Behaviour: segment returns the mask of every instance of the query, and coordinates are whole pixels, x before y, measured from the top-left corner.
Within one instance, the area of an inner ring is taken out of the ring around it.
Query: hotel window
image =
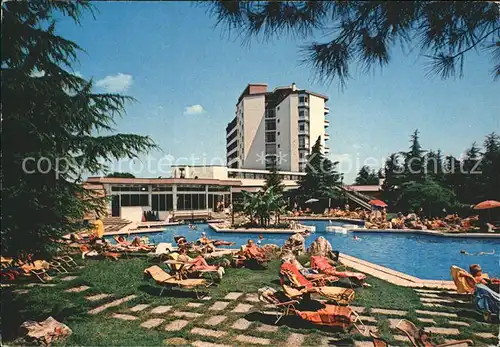
[[[302,159],[304,158],[304,153],[303,152],[299,152],[299,158]]]
[[[299,96],[299,103],[309,102],[308,101],[308,97],[306,96]]]
[[[149,206],[149,198],[148,194],[123,194],[121,195],[120,196],[121,202],[120,202],[122,207],[139,206]]]
[[[172,191],[172,186],[162,185],[154,185],[153,184],[152,189],[153,192],[158,191]]]
[[[171,194],[153,194],[152,197],[152,210],[155,211],[169,211],[173,210],[173,195]]]
[[[265,139],[266,137],[266,142],[276,142],[276,133],[274,132],[268,132],[267,134],[266,132]]]
[[[305,124],[301,123],[300,125],[299,123],[299,129],[300,131],[304,131],[305,129]]]
[[[266,120],[265,123],[265,129],[266,131],[271,130],[276,130],[276,124],[275,120]]]

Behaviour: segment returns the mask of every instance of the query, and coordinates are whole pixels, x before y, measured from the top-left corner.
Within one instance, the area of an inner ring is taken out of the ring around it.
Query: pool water
[[[361,233],[352,233],[342,234],[331,232],[326,232],[326,227],[330,223],[323,221],[302,221],[303,224],[316,226],[316,232],[306,238],[306,246],[310,245],[317,237],[324,236],[331,244],[334,249],[346,254],[424,279],[450,280],[450,266],[455,265],[467,269],[471,263],[479,263],[490,276],[500,276],[500,239],[479,239],[447,238],[427,235],[411,234],[379,233],[375,234]],[[174,236],[182,235],[186,237],[188,241],[196,241],[200,236],[201,232],[205,232],[210,239],[220,239],[235,242],[234,248],[246,244],[248,239],[257,239],[258,234],[215,233],[207,224],[196,224],[197,230],[192,230],[186,225],[171,227],[167,228],[165,232],[145,234],[139,236],[148,236],[153,243],[168,242],[174,243]],[[262,244],[272,243],[281,246],[290,235],[282,234],[265,234]],[[463,250],[475,255],[480,252],[494,252],[494,255],[476,255],[470,256],[459,253]],[[359,242],[353,239],[354,234],[360,237]],[[335,222],[329,225],[341,225]]]

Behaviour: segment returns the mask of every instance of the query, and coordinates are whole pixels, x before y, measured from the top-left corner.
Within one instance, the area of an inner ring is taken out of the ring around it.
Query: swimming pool
[[[374,234],[363,233],[357,234],[360,240],[355,242],[352,233],[340,234],[326,231],[327,221],[302,221],[303,224],[316,226],[316,233],[306,238],[306,246],[310,245],[317,237],[324,236],[331,244],[334,249],[346,254],[424,279],[449,280],[450,276],[449,270],[451,265],[456,265],[467,269],[470,264],[478,263],[491,275],[500,275],[499,267],[500,263],[500,239],[470,239],[413,234],[378,233]],[[201,232],[205,231],[210,239],[222,239],[236,243],[234,247],[244,245],[248,239],[257,239],[257,234],[216,233],[206,224],[196,224],[198,230],[192,230],[186,225],[170,227],[164,232],[144,234],[138,236],[148,236],[152,242],[171,242],[175,244],[173,238],[178,235],[184,235],[188,241],[194,241],[200,237]],[[290,235],[278,234],[265,234],[263,244],[270,243],[276,244],[281,246]],[[492,255],[472,256],[461,254],[459,250],[465,250],[469,253],[474,254],[481,252],[496,252]],[[333,225],[342,225],[334,222]]]

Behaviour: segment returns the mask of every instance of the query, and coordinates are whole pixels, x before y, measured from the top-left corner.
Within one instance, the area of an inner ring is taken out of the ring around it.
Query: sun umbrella
[[[368,203],[371,205],[379,207],[387,207],[388,205],[384,202],[381,200],[376,199],[374,200],[370,200]]]
[[[500,203],[499,201],[491,200],[487,200],[476,204],[473,208],[473,209],[478,210],[482,210],[496,208],[500,207]]]
[[[304,202],[306,203],[310,203],[317,202],[320,200],[312,198],[306,201]]]

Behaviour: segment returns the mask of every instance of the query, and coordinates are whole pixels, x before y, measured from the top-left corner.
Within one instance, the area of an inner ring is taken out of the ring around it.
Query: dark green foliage
[[[106,177],[113,178],[135,178],[135,176],[133,174],[124,172],[112,172],[114,173],[107,174]]]
[[[114,117],[123,115],[125,102],[131,98],[115,94],[97,94],[92,91],[92,83],[70,72],[80,50],[79,45],[55,34],[55,16],[65,15],[77,22],[82,12],[90,8],[89,3],[73,2],[2,2],[2,115],[3,119],[2,140],[3,179],[2,196],[2,226],[1,237],[3,254],[14,254],[21,251],[36,252],[51,251],[55,241],[62,235],[80,229],[83,214],[93,211],[103,212],[103,199],[92,195],[81,186],[81,175],[107,171],[104,162],[121,158],[134,158],[137,154],[156,147],[150,138],[131,134],[100,135],[112,131]],[[35,165],[42,159],[41,171]]]
[[[481,152],[481,148],[475,143],[465,152],[462,161],[450,155],[443,159],[441,151],[429,151],[425,156],[418,140],[418,132],[415,132],[412,136],[410,150],[399,154],[392,154],[386,161],[384,169],[385,180],[382,186],[382,199],[388,203],[391,208],[403,211],[415,210],[416,207],[422,207],[426,213],[437,215],[444,207],[448,212],[462,210],[464,206],[469,206],[485,200],[500,200],[500,137],[494,133],[488,135],[484,142],[484,153]],[[398,162],[401,155],[404,159],[403,166]],[[411,158],[417,158],[412,163]]]
[[[319,199],[338,198],[338,191],[334,187],[340,183],[340,175],[335,169],[338,164],[338,162],[333,163],[321,153],[321,141],[319,136],[310,153],[305,171],[306,175],[301,177],[299,183],[299,187],[297,191],[299,198],[302,202],[312,198]]]
[[[427,217],[440,216],[443,214],[443,208],[447,211],[455,210],[457,201],[455,195],[452,191],[429,179],[421,183],[411,182],[405,184],[400,197],[396,205],[397,211],[418,211],[421,207]]]
[[[496,77],[500,76],[500,56],[499,52],[500,32],[500,10],[496,2],[474,1],[294,1],[220,1],[207,2],[212,15],[216,18],[218,24],[226,25],[228,31],[233,30],[249,39],[255,37],[269,38],[287,36],[306,40],[308,44],[303,50],[305,63],[310,64],[322,80],[330,81],[336,79],[343,87],[351,76],[351,68],[353,64],[359,64],[367,70],[380,66],[387,66],[391,59],[392,49],[416,50],[427,59],[426,72],[430,75],[437,75],[443,78],[462,76],[465,54],[474,50],[490,54],[492,58],[492,74]],[[322,42],[312,41],[320,37],[326,39]]]
[[[378,185],[379,181],[379,174],[373,170],[369,170],[371,169],[367,166],[363,166],[358,173],[358,174],[355,180],[355,184],[358,185]]]

